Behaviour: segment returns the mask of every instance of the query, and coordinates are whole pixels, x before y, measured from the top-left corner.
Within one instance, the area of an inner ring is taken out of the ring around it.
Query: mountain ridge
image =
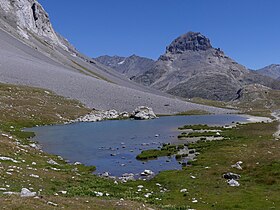
[[[280,80],[280,64],[272,64],[270,65],[265,67],[257,70],[255,71],[258,73],[265,76],[271,77],[271,78]]]
[[[100,56],[94,59],[97,61],[103,64],[112,68],[118,72],[125,75],[126,76],[131,79],[143,73],[154,65],[155,61],[152,59],[147,58],[139,56],[135,55],[136,54],[127,57],[117,56],[105,56]]]

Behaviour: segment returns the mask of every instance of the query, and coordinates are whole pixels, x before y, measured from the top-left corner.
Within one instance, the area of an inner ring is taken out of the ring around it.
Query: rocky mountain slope
[[[106,56],[102,56],[95,58],[95,60],[109,67],[126,76],[131,79],[142,74],[153,67],[155,65],[155,61],[147,58],[134,55],[127,57],[114,56],[110,56],[104,55]]]
[[[274,64],[267,66],[261,69],[257,70],[257,74],[258,73],[265,76],[271,77],[271,78],[280,80],[280,65],[278,64]]]
[[[48,15],[38,1],[34,0],[16,0],[10,1],[4,0],[0,0],[0,75],[0,82],[15,84],[19,84],[49,89],[60,95],[79,100],[91,108],[100,109],[115,109],[119,111],[132,111],[138,106],[142,105],[152,107],[156,113],[172,113],[185,111],[191,109],[205,109],[211,112],[224,112],[224,110],[220,110],[213,108],[185,102],[179,99],[175,99],[169,95],[140,85],[130,81],[121,74],[80,53],[65,39],[54,31]]]
[[[230,102],[229,104],[233,106],[234,107],[238,107],[238,109],[243,111],[247,113],[250,113],[254,115],[261,115],[265,116],[265,115],[269,116],[271,115],[271,111],[279,110],[280,108],[280,90],[272,90],[272,89],[262,85],[256,84],[253,84],[245,86],[239,91],[239,95],[237,99]]]
[[[280,89],[280,84],[271,78],[256,73],[239,64],[228,56],[219,48],[213,48],[209,39],[200,33],[190,32],[177,38],[166,48],[166,52],[162,55],[150,69],[142,74],[131,79],[146,86],[149,86],[177,96],[188,98],[198,97],[206,99],[225,101],[235,100],[238,96],[238,93],[245,85],[257,83],[276,89]]]
[[[224,53],[221,49],[213,48],[208,38],[199,33],[190,32],[175,39],[167,48],[165,54],[160,57],[155,66],[155,67],[136,78],[137,82],[156,88],[175,95],[189,98],[198,97],[209,99],[228,101],[232,100],[238,97],[238,92],[244,85],[257,83],[274,88],[280,88],[279,84],[267,77],[261,76],[241,65],[226,55]]]

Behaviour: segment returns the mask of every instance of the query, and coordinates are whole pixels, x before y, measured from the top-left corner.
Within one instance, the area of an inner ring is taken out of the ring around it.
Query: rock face
[[[280,80],[280,65],[278,64],[274,64],[270,65],[256,71],[258,73],[265,76],[271,77],[271,78]]]
[[[146,58],[134,55],[128,57],[112,56],[108,56],[104,55],[106,56],[101,56],[95,59],[96,60],[101,63],[113,69],[131,79],[142,74],[146,71],[150,69],[155,65],[155,61],[151,59]]]
[[[195,51],[203,50],[204,51],[209,49],[213,47],[212,46],[209,39],[201,34],[200,33],[188,32],[188,33],[181,36],[174,40],[167,48],[167,52],[171,53],[172,54],[181,54],[188,50]]]
[[[6,21],[12,25],[16,25],[18,32],[23,38],[29,39],[30,33],[33,33],[41,37],[45,37],[49,41],[62,47],[66,48],[60,41],[55,32],[50,22],[48,15],[41,5],[35,0],[25,0],[17,1],[19,0],[12,1],[4,0],[0,0],[0,9],[3,10],[2,15],[4,15]]]

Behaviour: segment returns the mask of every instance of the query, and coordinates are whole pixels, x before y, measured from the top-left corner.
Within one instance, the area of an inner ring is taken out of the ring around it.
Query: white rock
[[[47,161],[48,164],[55,165],[59,165],[57,162],[51,159]]]
[[[187,189],[181,189],[180,192],[183,193],[187,192]]]
[[[3,192],[3,195],[19,195],[21,193],[13,192]]]
[[[235,168],[239,170],[242,170],[241,164],[244,162],[241,161],[239,161],[235,164],[230,166],[233,168]]]
[[[149,176],[154,174],[154,172],[150,170],[143,170],[145,171],[141,173],[141,176]]]
[[[0,157],[0,160],[5,161],[12,161],[14,163],[19,163],[19,161],[17,161],[9,157]]]
[[[39,178],[39,175],[31,174],[30,177],[37,178]]]
[[[50,205],[57,207],[59,205],[50,201],[48,201],[47,204]]]
[[[68,194],[67,193],[67,191],[60,191],[58,192],[64,195]]]
[[[227,182],[230,186],[235,187],[236,187],[240,186],[239,182],[233,179],[229,180]]]
[[[192,198],[192,203],[198,203],[198,200],[196,198]]]
[[[148,198],[153,194],[150,193],[148,193],[143,196],[147,198]]]
[[[156,118],[156,116],[152,109],[152,108],[147,107],[143,106],[140,106],[134,110],[131,116],[135,119],[139,120],[143,120],[154,119]]]
[[[36,192],[32,192],[28,189],[26,188],[22,188],[20,195],[22,197],[32,197],[36,196]]]

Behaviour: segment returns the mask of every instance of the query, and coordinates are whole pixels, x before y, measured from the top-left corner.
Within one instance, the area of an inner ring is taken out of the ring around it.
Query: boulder
[[[51,159],[47,161],[48,164],[53,165],[59,165],[57,162]]]
[[[28,189],[26,188],[22,188],[20,195],[22,197],[35,197],[36,196],[36,192],[32,192]]]
[[[119,178],[122,182],[133,181],[135,181],[135,178],[133,173],[126,173],[124,174],[120,177]]]
[[[142,120],[155,119],[156,117],[155,113],[153,112],[152,108],[147,107],[143,106],[139,106],[141,107],[137,107],[133,112],[131,116],[133,118],[137,120]]]
[[[121,118],[129,118],[130,116],[131,115],[127,112],[121,112],[120,115]]]
[[[230,185],[228,186],[236,187],[240,186],[239,182],[233,179],[230,179],[230,181],[229,179],[227,183]]]
[[[149,176],[154,175],[154,172],[150,170],[144,170],[141,174],[141,176]]]

